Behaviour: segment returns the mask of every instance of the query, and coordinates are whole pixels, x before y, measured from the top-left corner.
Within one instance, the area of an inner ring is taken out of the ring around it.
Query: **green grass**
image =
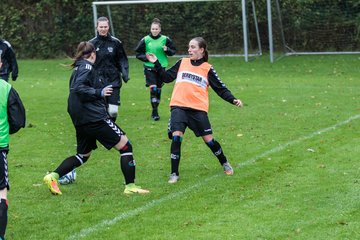
[[[66,157],[76,152],[74,130],[67,112],[68,81],[71,71],[61,66],[69,60],[19,60],[20,74],[18,81],[13,83],[20,94],[27,110],[28,127],[11,137],[11,150],[9,156],[9,165],[11,188],[9,195],[9,221],[6,239],[221,239],[360,239],[359,209],[360,181],[359,173],[360,137],[360,86],[359,55],[348,56],[309,56],[285,58],[274,64],[270,64],[266,56],[246,64],[242,58],[210,58],[211,62],[231,91],[248,106],[239,109],[222,100],[210,90],[210,116],[215,138],[221,143],[225,153],[235,168],[235,176],[226,177],[216,159],[205,145],[188,130],[182,143],[181,180],[175,185],[168,185],[167,180],[170,167],[169,155],[170,143],[166,133],[172,84],[164,86],[160,110],[161,120],[155,123],[150,120],[149,94],[144,82],[141,63],[135,59],[130,59],[130,81],[122,87],[122,104],[117,121],[132,141],[137,165],[137,183],[151,190],[151,194],[144,196],[135,195],[128,197],[123,195],[123,178],[119,168],[119,155],[115,150],[107,151],[100,145],[85,165],[77,170],[78,178],[75,184],[62,187],[63,196],[52,196],[41,180],[47,171],[52,170]]]

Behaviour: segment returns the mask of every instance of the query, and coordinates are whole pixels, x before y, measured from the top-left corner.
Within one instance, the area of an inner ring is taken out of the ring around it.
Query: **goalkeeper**
[[[97,58],[94,67],[100,82],[104,85],[102,86],[112,85],[113,90],[113,94],[107,98],[107,109],[110,116],[115,123],[118,113],[118,109],[121,103],[120,94],[120,89],[122,86],[122,79],[126,84],[129,79],[129,70],[128,59],[122,43],[120,40],[112,36],[109,32],[109,20],[105,17],[100,17],[97,21],[97,36],[89,41],[95,46]]]
[[[146,84],[150,91],[150,100],[152,108],[152,112],[151,116],[154,121],[158,121],[160,117],[158,113],[158,107],[160,102],[161,96],[161,85],[158,85],[157,82],[160,78],[158,72],[154,70],[154,64],[148,61],[146,57],[146,53],[152,53],[156,55],[162,67],[165,68],[168,66],[168,60],[167,56],[172,56],[175,54],[176,50],[175,46],[170,38],[166,36],[161,34],[161,24],[159,18],[154,18],[151,24],[150,30],[150,34],[141,39],[136,48],[136,58],[144,62],[144,73]]]
[[[105,97],[110,97],[114,89],[110,86],[103,87],[97,80],[95,72],[92,67],[96,59],[96,53],[94,45],[89,42],[81,42],[78,46],[74,62],[71,66],[73,67],[73,72],[70,79],[70,91],[68,99],[68,112],[74,125],[76,131],[77,145],[77,154],[66,158],[55,170],[44,177],[44,181],[52,194],[57,195],[62,194],[58,186],[58,179],[74,169],[81,166],[89,159],[92,150],[97,148],[96,140],[98,141],[107,149],[115,148],[120,154],[120,166],[125,179],[125,194],[138,193],[146,193],[150,192],[135,185],[135,161],[133,157],[132,145],[121,128],[116,125],[113,120],[109,119],[105,106]]]

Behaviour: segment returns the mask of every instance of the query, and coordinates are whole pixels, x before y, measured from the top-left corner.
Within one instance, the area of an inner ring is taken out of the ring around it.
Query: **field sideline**
[[[119,154],[99,146],[85,166],[78,169],[78,178],[75,184],[62,187],[63,196],[52,196],[42,182],[44,174],[58,165],[60,161],[75,151],[75,135],[66,107],[70,70],[62,66],[70,60],[19,60],[20,73],[18,81],[12,83],[21,95],[27,110],[28,126],[18,134],[11,137],[11,150],[8,157],[11,187],[9,195],[9,222],[7,232],[7,239],[212,239],[359,239],[360,235],[358,201],[360,181],[359,174],[360,86],[359,56],[311,56],[289,57],[271,65],[266,56],[245,64],[242,58],[209,58],[219,75],[231,91],[247,105],[243,109],[239,109],[222,100],[210,90],[210,116],[215,138],[219,140],[225,153],[235,168],[235,175],[229,177],[224,175],[216,159],[200,139],[195,138],[191,131],[187,131],[182,146],[182,157],[180,166],[181,180],[177,185],[168,185],[170,142],[167,138],[166,132],[172,84],[164,86],[160,111],[161,120],[157,123],[150,120],[149,92],[144,84],[142,64],[135,59],[130,59],[130,81],[122,87],[122,105],[120,109],[118,122],[132,141],[137,165],[137,183],[151,190],[151,194],[144,196],[123,196],[123,180],[119,168]]]

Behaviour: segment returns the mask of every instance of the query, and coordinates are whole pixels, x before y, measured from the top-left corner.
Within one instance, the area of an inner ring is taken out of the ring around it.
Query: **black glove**
[[[16,76],[12,75],[12,80],[15,81],[16,81],[16,80],[18,76],[16,75],[14,75]]]

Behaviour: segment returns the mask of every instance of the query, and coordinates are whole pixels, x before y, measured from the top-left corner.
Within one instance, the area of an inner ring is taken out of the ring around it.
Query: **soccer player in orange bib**
[[[154,54],[147,54],[148,61],[155,63],[155,69],[160,73],[162,82],[169,83],[176,80],[172,94],[170,103],[171,113],[170,128],[172,133],[171,154],[171,174],[168,183],[176,183],[179,179],[179,166],[181,154],[181,144],[187,126],[194,132],[197,137],[201,136],[204,141],[218,159],[224,170],[225,174],[229,175],[233,175],[234,171],[224,153],[219,142],[215,140],[212,134],[212,130],[208,115],[209,102],[208,97],[208,90],[209,86],[224,100],[238,107],[242,107],[244,103],[239,99],[235,98],[218,76],[216,71],[208,62],[208,56],[207,45],[205,41],[202,37],[197,37],[190,40],[188,51],[189,57],[180,59],[177,63],[168,70],[164,70],[157,58]]]

